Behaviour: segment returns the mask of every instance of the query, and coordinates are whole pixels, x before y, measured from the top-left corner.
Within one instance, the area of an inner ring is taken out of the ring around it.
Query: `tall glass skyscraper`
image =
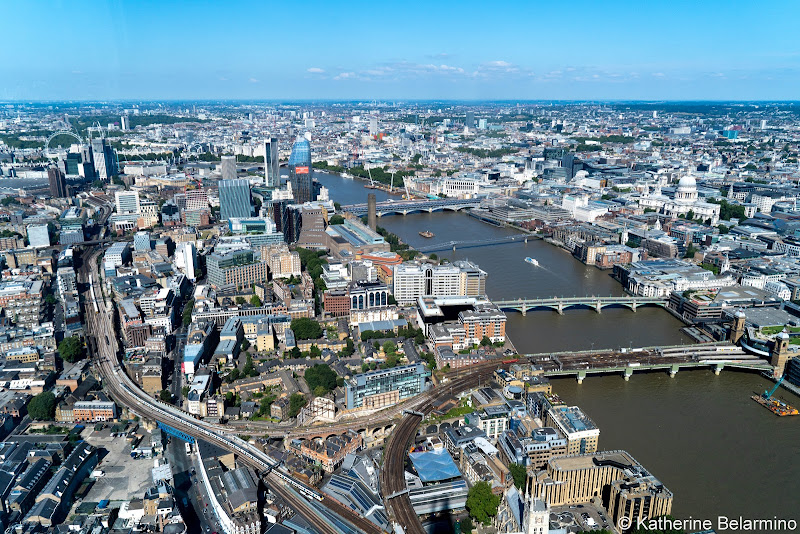
[[[248,180],[244,179],[235,179],[231,180],[219,180],[220,216],[222,220],[227,220],[231,218],[245,218],[251,216],[251,204],[250,185]]]
[[[119,173],[116,153],[108,139],[103,138],[91,139],[91,149],[93,165],[98,179],[109,182],[111,178]]]
[[[278,139],[274,137],[265,141],[265,187],[280,187],[279,159],[278,148]]]
[[[295,142],[292,149],[288,164],[290,173],[290,178],[295,202],[301,204],[313,200],[313,186],[311,154],[310,143],[305,137],[299,136]]]

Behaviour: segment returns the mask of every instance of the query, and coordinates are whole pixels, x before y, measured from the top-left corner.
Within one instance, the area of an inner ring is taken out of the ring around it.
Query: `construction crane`
[[[764,399],[771,399],[773,395],[777,390],[783,381],[785,377],[785,375],[780,378],[773,388],[769,391],[765,391],[763,395]]]

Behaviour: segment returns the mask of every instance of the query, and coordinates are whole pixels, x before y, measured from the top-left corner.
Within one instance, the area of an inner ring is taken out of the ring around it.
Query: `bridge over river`
[[[657,306],[665,308],[668,303],[668,298],[662,297],[618,296],[586,296],[582,297],[561,297],[526,299],[504,300],[493,301],[501,310],[521,312],[523,316],[529,311],[540,309],[550,309],[561,314],[568,308],[586,308],[593,309],[599,313],[606,307],[623,307],[628,308],[635,312],[639,306]]]
[[[474,208],[480,206],[480,199],[440,199],[432,200],[424,199],[426,200],[385,201],[376,203],[376,214],[379,218],[385,215],[396,214],[406,215],[410,213],[419,212],[425,212],[430,213],[438,211],[459,211],[463,209]],[[363,216],[367,215],[368,205],[365,203],[342,206],[342,210],[357,216]]]

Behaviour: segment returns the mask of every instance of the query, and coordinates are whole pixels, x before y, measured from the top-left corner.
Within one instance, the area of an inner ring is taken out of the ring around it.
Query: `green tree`
[[[241,305],[245,304],[246,301],[244,297],[240,296],[237,296],[235,299],[236,304]]]
[[[257,376],[258,373],[254,366],[253,362],[252,357],[248,354],[246,358],[246,362],[243,368],[242,374],[247,377]],[[247,341],[246,338],[243,343]]]
[[[181,390],[182,396],[184,397],[188,396],[190,389],[190,387],[188,386],[183,386]]]
[[[289,418],[293,418],[297,416],[302,408],[307,402],[304,396],[300,393],[295,393],[290,396],[289,413]]]
[[[184,306],[182,314],[182,322],[184,326],[190,325],[192,321],[191,317],[194,305],[194,299],[189,299]]]
[[[171,402],[172,400],[172,394],[166,389],[164,389],[160,391],[159,396],[160,400],[164,402]]]
[[[299,347],[296,346],[291,349],[290,354],[291,358],[301,358],[302,354],[299,348]]]
[[[325,391],[322,394],[332,390],[336,387],[338,375],[329,366],[321,364],[317,364],[305,370],[304,378],[310,389],[315,390],[319,386],[323,387]]]
[[[394,296],[390,294],[389,296],[388,294],[387,304],[390,305],[397,305],[397,302]]]
[[[690,245],[687,249],[685,255],[684,253],[684,258],[693,258],[694,256],[698,251],[698,250],[694,245]]]
[[[53,420],[56,406],[55,396],[52,392],[46,391],[39,394],[33,397],[28,405],[28,413],[32,419],[41,421],[44,420]]]
[[[388,354],[392,354],[396,352],[397,348],[396,344],[393,341],[389,340],[384,343],[382,348],[383,348],[384,353]]]
[[[479,481],[469,490],[466,503],[466,508],[469,514],[472,518],[485,525],[489,525],[492,517],[496,516],[498,507],[500,503],[500,498],[492,493],[491,488],[487,482],[483,481]]]
[[[49,292],[45,298],[45,302],[49,305],[53,305],[56,304],[57,300],[53,294]]]
[[[231,383],[238,379],[240,377],[240,373],[239,369],[235,368],[234,369],[230,371],[226,377],[226,382]]]
[[[322,328],[317,321],[309,318],[298,318],[291,321],[291,330],[295,333],[295,338],[299,340],[318,339],[322,336],[323,331]]]
[[[414,340],[417,345],[422,345],[425,341],[425,337],[421,329],[420,329],[416,335],[414,336]]]
[[[425,360],[429,368],[429,369],[434,370],[437,368],[435,357],[432,353],[423,353],[420,355],[423,360]]]
[[[509,465],[509,469],[514,481],[515,486],[520,489],[524,488],[527,481],[527,472],[526,468],[522,465],[516,463],[512,463]]]
[[[474,525],[472,521],[468,516],[460,521],[461,530],[462,534],[471,534],[474,528]]]
[[[337,214],[332,216],[329,220],[329,225],[339,225],[344,224],[345,219],[342,215]]]
[[[241,351],[246,352],[250,346],[250,342],[246,338],[242,340],[241,345]]]
[[[327,390],[322,386],[317,386],[317,387],[313,389],[313,394],[316,396],[322,396],[326,394]]]
[[[316,346],[318,345],[312,345],[309,350],[309,354],[312,359],[320,358],[321,356],[321,350]]]
[[[491,345],[491,341],[489,337],[485,335],[484,335],[481,340],[480,345],[485,347]]]
[[[355,349],[353,341],[351,338],[347,338],[345,347],[342,350],[342,354],[344,357],[348,357],[352,356],[355,352]]]
[[[65,338],[58,344],[58,351],[64,361],[71,363],[81,360],[84,356],[84,344],[81,338],[72,335],[71,337]]]
[[[262,302],[259,296],[255,294],[251,297],[250,302],[250,304],[255,307],[260,307],[262,306]]]

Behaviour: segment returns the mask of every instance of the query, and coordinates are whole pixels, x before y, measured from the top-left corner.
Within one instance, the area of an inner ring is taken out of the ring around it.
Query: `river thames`
[[[590,377],[578,386],[576,379],[553,379],[554,390],[569,403],[579,405],[599,426],[601,450],[626,449],[674,493],[673,516],[714,519],[719,515],[750,518],[800,518],[796,505],[800,489],[800,418],[777,418],[748,397],[774,384],[757,374],[724,370],[718,377],[708,370],[680,371],[674,379],[665,373],[638,373],[627,383],[619,376]],[[564,350],[690,344],[689,338],[680,333],[682,323],[662,309],[644,307],[635,312],[625,309],[605,309],[599,314],[589,309],[567,310],[562,315],[546,310],[529,312],[526,317],[509,311],[507,334],[522,354]],[[493,299],[624,294],[620,285],[605,271],[583,265],[565,251],[539,240],[435,252],[442,258],[472,260],[488,273],[487,294]],[[461,213],[444,212],[380,217],[378,224],[397,235],[414,248],[445,242],[491,240],[515,233],[512,229],[494,227]],[[344,205],[365,202],[369,191],[361,181],[316,172],[316,178],[329,189],[331,199]],[[782,389],[778,394],[796,406],[800,399]],[[540,261],[540,268],[523,262],[527,255]],[[378,201],[395,198],[382,191],[375,191]],[[436,235],[428,240],[418,234],[427,229]]]

